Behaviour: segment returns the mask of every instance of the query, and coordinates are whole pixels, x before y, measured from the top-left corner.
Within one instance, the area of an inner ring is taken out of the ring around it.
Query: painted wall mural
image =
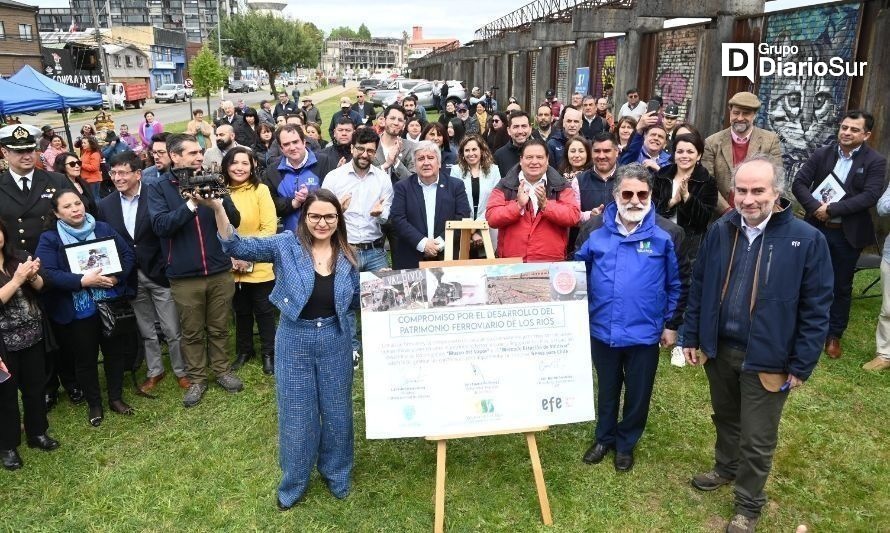
[[[679,108],[680,116],[685,118],[692,101],[693,83],[695,76],[696,61],[701,28],[695,27],[662,32],[658,34],[658,55],[655,78],[655,94],[662,97],[664,105],[676,104]]]
[[[616,54],[618,38],[609,38],[600,40],[596,42],[596,67],[595,72],[592,72],[592,95],[599,96],[603,94],[603,86],[610,83],[614,88],[616,69]]]
[[[845,110],[850,79],[846,76],[818,76],[804,71],[803,75],[784,77],[765,77],[760,80],[758,95],[763,103],[755,122],[757,126],[774,131],[782,142],[784,164],[787,175],[792,178],[815,149],[836,139],[839,117]],[[832,57],[840,57],[849,62],[854,56],[861,10],[861,4],[843,4],[839,5],[826,5],[767,16],[762,42],[772,46],[796,47],[796,53],[790,53],[783,57],[769,56],[784,62],[827,61]]]

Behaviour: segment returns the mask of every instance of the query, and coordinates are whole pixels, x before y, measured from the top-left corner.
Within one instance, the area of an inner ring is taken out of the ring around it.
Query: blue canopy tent
[[[30,111],[35,109],[48,109],[53,107],[58,100],[58,96],[49,92],[30,88],[0,78],[0,116],[10,115],[18,113]]]
[[[86,90],[67,85],[41,74],[29,65],[24,65],[16,74],[9,78],[9,82],[15,85],[21,86],[29,90],[47,94],[54,98],[50,101],[31,101],[33,105],[27,108],[18,109],[18,112],[52,109],[62,110],[62,115],[69,146],[73,146],[66,109],[78,107],[102,106],[102,98],[100,93]]]

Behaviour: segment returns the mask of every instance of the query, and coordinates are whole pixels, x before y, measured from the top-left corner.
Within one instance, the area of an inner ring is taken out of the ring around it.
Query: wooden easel
[[[547,426],[489,432],[428,436],[426,440],[436,442],[437,458],[435,490],[435,512],[434,533],[444,533],[446,460],[448,440],[520,433],[525,434],[535,482],[543,523],[548,526],[553,524],[549,501],[536,441],[536,432],[547,431]],[[464,219],[459,221],[446,221],[445,242],[445,261],[429,261],[420,263],[419,268],[448,266],[508,264],[522,263],[520,258],[494,259],[494,251],[487,222]],[[474,231],[481,231],[487,259],[469,260],[470,242]],[[455,231],[460,231],[460,241],[459,256],[457,260],[453,260]]]
[[[526,437],[543,523],[549,526],[553,524],[547,491],[537,446],[535,432],[546,431],[549,427],[543,426],[539,427],[491,432],[472,433],[438,436],[428,436],[425,440],[436,441],[437,447],[436,487],[435,492],[435,516],[434,533],[444,533],[445,488],[447,440],[486,436],[524,433]]]
[[[449,261],[453,259],[455,232],[460,230],[460,246],[458,260],[463,261],[469,261],[469,252],[472,235],[474,231],[480,231],[483,239],[483,244],[487,258],[493,259],[495,256],[487,221],[478,221],[467,218],[459,221],[447,221],[445,232],[445,261]],[[467,264],[483,264],[473,262]]]

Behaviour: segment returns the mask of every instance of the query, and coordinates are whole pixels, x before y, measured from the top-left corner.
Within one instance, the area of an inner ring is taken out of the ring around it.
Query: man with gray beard
[[[614,468],[620,472],[630,471],[634,463],[633,451],[645,428],[658,363],[659,345],[670,346],[676,342],[676,331],[682,319],[687,287],[676,250],[681,248],[682,230],[669,232],[663,229],[652,206],[650,172],[640,165],[632,164],[619,168],[615,179],[613,202],[609,204],[601,216],[591,218],[582,232],[590,231],[574,258],[585,262],[588,278],[588,298],[592,356],[598,379],[597,421],[593,443],[582,458],[586,464],[600,463],[611,450],[615,449]],[[624,391],[622,419],[618,419],[623,387]]]

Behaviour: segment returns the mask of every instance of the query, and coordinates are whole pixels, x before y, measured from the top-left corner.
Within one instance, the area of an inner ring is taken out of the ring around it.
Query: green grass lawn
[[[355,375],[356,453],[353,493],[344,501],[335,500],[315,473],[305,503],[284,514],[275,508],[275,490],[278,482],[276,408],[273,379],[263,375],[256,359],[239,372],[247,387],[233,396],[213,384],[200,405],[187,411],[181,405],[182,393],[170,377],[160,384],[156,400],[124,394],[138,412],[132,419],[110,413],[99,429],[88,426],[86,408],[63,401],[50,415],[51,433],[63,446],[50,454],[19,447],[26,468],[15,472],[0,471],[0,530],[9,531],[347,531],[351,532],[430,531],[434,513],[435,445],[421,439],[365,440],[361,370]],[[587,467],[579,459],[592,440],[593,422],[556,427],[539,435],[538,442],[555,523],[552,529],[541,525],[527,451],[521,434],[451,442],[448,451],[446,526],[450,531],[721,531],[733,508],[730,488],[703,494],[689,487],[690,476],[713,465],[713,438],[706,378],[701,368],[673,368],[662,356],[648,428],[636,451],[637,464],[630,474],[618,475],[609,461]],[[767,488],[770,501],[760,524],[760,531],[792,531],[801,522],[815,531],[886,531],[890,515],[890,432],[886,420],[890,373],[872,374],[859,368],[873,356],[875,325],[881,299],[854,300],[850,330],[844,340],[845,356],[838,360],[823,359],[808,383],[792,395],[786,405],[774,467]],[[873,271],[858,275],[857,291],[877,274]]]

